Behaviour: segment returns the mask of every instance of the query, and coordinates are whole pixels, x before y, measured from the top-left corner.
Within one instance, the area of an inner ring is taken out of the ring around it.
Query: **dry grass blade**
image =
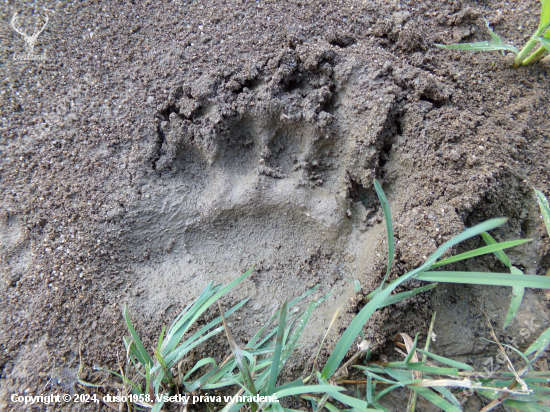
[[[459,387],[468,388],[472,387],[472,383],[470,379],[466,378],[460,381],[459,380],[447,379],[431,380],[425,379],[420,382],[416,383],[410,384],[410,386],[428,387]]]
[[[512,391],[519,383],[522,387],[522,394],[529,393],[529,389],[525,381],[523,381],[515,370],[512,363],[506,354],[505,350],[499,342],[494,331],[489,318],[485,311],[483,309],[476,305],[485,315],[490,328],[492,337],[497,343],[501,352],[505,358],[507,362],[510,369],[514,375],[515,381],[511,384],[504,390],[500,390],[504,392],[504,393],[492,401],[490,403],[480,410],[480,412],[489,412],[493,410],[503,403],[513,394],[516,394]],[[525,368],[522,374],[527,371]]]
[[[491,323],[490,319],[485,311],[481,308],[478,308],[483,312],[486,317],[487,322],[490,328],[491,335],[499,347],[502,354],[506,360],[509,368],[512,373],[513,373],[516,380],[521,386],[523,391],[526,393],[530,393],[529,389],[526,383],[520,377],[516,371],[513,364],[507,355],[505,350],[498,340]]]
[[[231,349],[235,357],[235,360],[240,371],[243,377],[244,384],[247,390],[254,396],[257,394],[252,376],[243,354],[240,348],[236,343],[234,339],[227,323],[225,317],[223,310],[220,303],[218,302],[219,309],[221,314],[222,320]],[[256,403],[252,402],[250,405],[252,412],[256,412],[258,408]]]
[[[398,336],[403,340],[407,351],[406,356],[411,361],[415,363],[419,361],[416,351],[416,346],[413,340],[408,334],[404,333],[399,333],[394,336],[394,342],[397,343]],[[421,379],[421,372],[417,371],[413,371],[414,379]]]

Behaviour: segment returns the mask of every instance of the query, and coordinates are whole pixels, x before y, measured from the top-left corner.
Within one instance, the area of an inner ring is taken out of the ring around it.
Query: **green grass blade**
[[[426,270],[450,248],[463,241],[484,232],[491,230],[504,224],[508,220],[505,218],[496,218],[484,222],[466,230],[443,244],[427,259],[425,263],[418,268],[402,276],[388,285],[385,289],[378,292],[363,308],[355,317],[341,337],[326,363],[321,374],[323,379],[328,379],[333,375],[363,327],[375,311],[381,306],[383,302],[391,293],[396,287]]]
[[[360,280],[351,278],[347,278],[345,279],[353,283],[354,289],[355,292],[359,292],[361,290],[361,286],[359,281]]]
[[[341,410],[340,410],[333,405],[329,402],[326,402],[324,407],[330,412],[341,412]],[[318,409],[315,406],[314,410]]]
[[[164,401],[159,401],[161,402],[156,402],[151,410],[151,412],[160,412],[162,408],[163,404],[164,406]]]
[[[418,339],[418,333],[417,333],[413,342],[413,344],[410,351],[407,355],[404,361],[404,363],[408,365],[411,361],[411,360],[415,353],[417,345]]]
[[[185,333],[198,318],[213,304],[222,296],[250,275],[254,269],[253,267],[227,285],[222,287],[216,287],[212,289],[213,294],[201,295],[200,304],[194,305],[190,310],[188,316],[182,318],[178,324],[173,329],[171,328],[166,339],[166,344],[162,352],[165,355],[173,351],[178,344]]]
[[[229,386],[225,384],[215,386],[217,382],[226,382],[231,381],[238,378],[241,375],[233,375],[232,371],[237,367],[235,360],[234,359],[229,361],[224,365],[220,367],[210,381],[210,383],[203,388],[206,389],[215,389],[213,388],[218,387]],[[274,348],[267,348],[269,349],[255,350],[248,351],[249,354],[253,356],[263,355],[274,352]],[[262,363],[253,370],[258,370],[263,367],[267,366],[271,363],[272,357],[267,358],[262,360]]]
[[[550,20],[550,1],[546,0],[541,0],[541,13],[540,18],[539,29],[542,29],[546,23]]]
[[[493,30],[490,26],[490,24],[488,20],[484,17],[483,18],[483,19],[488,29],[493,42],[494,43],[498,44],[502,44],[502,40]]]
[[[277,388],[272,396],[276,396],[279,400],[285,397],[310,393],[327,393],[333,396],[333,394],[338,393],[341,391],[345,391],[345,388],[337,386],[329,385],[310,385],[306,386],[302,386],[284,389],[280,390]]]
[[[365,375],[366,375],[371,378],[390,384],[398,384],[398,383],[391,380],[383,377],[371,371],[371,368],[360,365],[352,365],[353,367],[364,371]],[[380,369],[381,372],[383,372],[383,369]]]
[[[546,49],[548,51],[550,51],[550,39],[549,39],[545,37],[539,37],[538,39],[543,45]]]
[[[529,356],[534,353],[536,352],[540,352],[541,353],[546,350],[546,349],[550,344],[550,328],[547,329],[547,330],[542,333],[536,341],[531,344],[529,348],[524,352],[525,356]]]
[[[420,293],[422,293],[432,289],[436,287],[437,283],[427,285],[408,291],[397,293],[386,298],[383,302],[381,308],[391,305],[411,297]]]
[[[331,293],[328,293],[323,297],[315,301],[310,302],[310,303],[304,312],[299,318],[300,320],[297,326],[290,337],[288,341],[287,346],[283,351],[282,358],[282,365],[279,366],[279,372],[290,356],[290,355],[296,346],[314,310],[323,302],[330,297]]]
[[[154,378],[153,383],[154,393],[159,393],[160,386],[162,382],[166,380],[165,378],[164,369],[163,370],[161,366],[159,370]]]
[[[267,384],[266,395],[270,395],[274,392],[276,381],[279,371],[279,364],[281,360],[282,351],[284,343],[283,341],[285,332],[285,328],[287,313],[287,301],[285,301],[282,306],[280,311],[280,315],[277,335],[277,339],[269,376]]]
[[[303,382],[302,379],[297,379],[293,381],[283,385],[277,387],[277,390],[280,391],[285,389],[303,386]]]
[[[269,347],[271,344],[271,339],[277,332],[277,328],[276,328],[269,333],[256,345],[254,347],[259,349],[263,349]],[[248,348],[251,345],[247,345]],[[276,312],[279,313],[280,316],[280,312]]]
[[[244,380],[245,387],[254,397],[257,393],[248,365],[246,361],[243,353],[239,347],[234,340],[231,332],[226,321],[223,311],[218,301],[218,304],[222,318],[222,320],[230,346],[235,358],[235,360]],[[253,412],[257,409],[254,404],[250,404],[251,408]]]
[[[170,368],[177,362],[185,355],[197,346],[224,330],[224,326],[220,326],[204,336],[189,345],[181,345],[173,351],[168,354],[164,358]],[[158,369],[158,365],[151,370],[154,372]]]
[[[524,401],[509,400],[504,401],[504,405],[510,406],[520,411],[533,412],[548,412],[548,407],[543,405],[532,403],[527,399]],[[491,390],[484,390],[477,390],[477,394],[478,393],[488,398],[493,400],[497,398],[499,394]],[[531,394],[528,399],[535,398]]]
[[[515,286],[512,290],[512,296],[509,309],[504,323],[503,328],[506,328],[515,316],[523,300],[524,295],[525,291],[525,287]],[[516,275],[523,276],[523,272],[520,270],[512,266],[511,269],[511,274]]]
[[[496,255],[496,256],[503,264],[509,268],[511,267],[511,263],[505,253],[501,250],[492,252]],[[481,234],[481,235],[484,240],[488,246],[498,244],[498,242],[489,234],[485,232]]]
[[[237,412],[241,410],[241,408],[246,404],[242,403],[234,403],[236,404],[229,405],[229,404],[224,407],[221,412]]]
[[[548,412],[548,406],[540,405],[542,404],[529,403],[513,400],[508,400],[504,402],[505,403],[503,404],[514,408],[517,410],[528,412]]]
[[[486,221],[466,230],[443,244],[432,254],[422,266],[417,269],[420,273],[426,270],[449,249],[454,246],[470,238],[491,230],[497,227],[501,226],[507,222],[508,218],[495,218]]]
[[[458,376],[459,372],[457,368],[450,368],[436,367],[426,366],[420,362],[418,363],[409,363],[407,366],[408,369],[419,371],[424,373],[444,375],[453,375]]]
[[[429,357],[439,362],[453,367],[454,368],[455,368],[472,371],[475,369],[469,365],[453,360],[425,351],[421,349],[417,348],[417,352],[424,354]]]
[[[142,355],[139,350],[135,344],[136,343],[132,341],[129,346],[130,354],[134,355],[134,356],[138,362],[142,365],[147,365],[148,363],[142,356]]]
[[[217,368],[217,364],[215,360],[213,358],[209,357],[208,358],[204,358],[198,361],[190,371],[184,376],[183,380],[184,382],[197,370],[201,367],[206,365],[210,363],[213,367],[213,371]]]
[[[493,41],[482,41],[484,42],[468,43],[462,43],[447,45],[439,44],[435,44],[435,46],[445,49],[452,49],[472,51],[499,51],[504,50],[511,51],[518,55],[519,51],[515,46],[509,44],[501,43],[497,43]]]
[[[368,407],[368,403],[359,399],[342,394],[342,393],[337,392],[331,394],[332,397],[340,402],[353,408],[357,410],[362,411],[371,412],[369,411],[377,412],[377,409],[373,409]]]
[[[416,279],[431,282],[453,283],[470,284],[518,287],[525,287],[537,289],[550,289],[550,277],[542,276],[522,275],[524,276],[502,273],[478,272],[431,271],[418,275]]]
[[[159,338],[158,344],[157,347],[157,351],[160,355],[161,352],[161,349],[163,341],[166,328],[166,325],[163,325],[160,337]]]
[[[110,370],[98,367],[93,368],[98,371],[102,371],[110,373],[118,377],[122,380],[128,384],[133,387],[136,392],[140,394],[143,394],[140,387],[138,386],[133,382],[124,376],[120,375],[120,374]]]
[[[518,240],[510,241],[493,244],[470,251],[457,255],[451,257],[437,262],[432,265],[431,269],[466,259],[490,253],[494,253],[498,256],[497,252],[507,248],[509,248],[525,243],[532,241],[532,239],[520,239]]]
[[[222,321],[221,315],[210,322],[183,342],[181,346],[185,347],[191,345],[198,338]],[[224,313],[227,318],[230,316],[247,303],[251,298],[246,298],[234,306],[226,312]]]
[[[300,318],[301,314],[300,314],[293,319],[288,321],[289,322],[284,321],[288,324],[287,325],[285,328],[283,336],[283,342],[285,342],[285,344],[288,340],[288,336],[290,335],[290,331],[292,328],[295,322]]]
[[[382,303],[395,288],[415,275],[415,270],[401,277],[374,296],[374,298],[365,305],[361,311],[355,317],[341,337],[326,363],[321,374],[323,379],[327,379],[332,376],[346,355],[364,325],[376,310],[381,307]]]
[[[525,287],[515,286],[512,291],[512,296],[510,305],[503,327],[505,329],[514,317],[518,310],[522,302],[525,290]],[[511,270],[511,274],[518,275],[524,275],[520,270],[513,267],[510,261],[506,255],[502,250],[495,250],[493,252],[499,260]],[[497,241],[489,234],[485,232],[481,234],[482,237],[488,246],[498,245]]]
[[[247,347],[257,348],[256,343],[265,330],[268,326],[275,318],[279,316],[280,312],[280,309],[274,313],[271,317],[257,333],[250,340],[247,344]],[[311,288],[295,299],[288,304],[288,308],[290,309],[293,307],[303,299],[311,294],[321,287],[320,283]]]
[[[376,179],[374,179],[374,186],[378,197],[382,206],[383,211],[385,219],[387,233],[388,247],[388,261],[387,270],[385,275],[379,288],[382,289],[389,274],[393,263],[393,259],[395,246],[394,234],[391,213],[388,201],[382,188]]]
[[[150,369],[149,365],[145,365],[145,376],[146,378],[145,393],[149,393],[150,386],[151,382],[151,378]]]
[[[503,43],[501,38],[497,35],[491,27],[489,22],[484,16],[483,19],[487,27],[492,40],[494,43],[501,44]],[[505,53],[502,49],[501,53],[504,57]]]
[[[219,371],[215,371],[212,378],[208,380],[208,383],[202,386],[201,385],[201,389],[207,390],[216,389],[233,385],[238,384],[244,383],[241,372],[235,375],[231,373],[238,365],[234,362],[229,368],[223,369],[223,373],[220,374]],[[251,368],[250,367],[251,374],[261,370],[270,366],[272,362],[271,361],[271,357],[269,361],[261,361],[261,363]],[[260,378],[255,381],[255,387],[261,388],[265,380],[265,378],[262,382]],[[265,371],[269,372],[269,368]]]
[[[425,398],[439,408],[443,409],[446,412],[462,412],[462,410],[454,405],[448,402],[440,396],[431,390],[427,388],[423,388],[419,386],[411,386],[407,387],[414,391],[424,398]]]
[[[372,378],[371,376],[367,376],[366,391],[366,401],[371,404],[373,401],[373,387]]]
[[[375,395],[374,400],[374,402],[382,398],[390,392],[398,388],[405,386],[405,385],[399,383],[390,386],[384,389]]]
[[[408,386],[406,387],[414,391],[425,398],[432,403],[441,409],[446,412],[462,412],[460,408],[448,402],[435,393],[430,389],[425,387],[415,386]],[[397,370],[391,369],[385,369],[386,373],[387,373],[395,379],[402,381],[406,381],[410,379],[408,374],[402,372]],[[453,397],[455,401],[457,399]]]
[[[162,368],[164,372],[164,374],[167,378],[169,382],[171,387],[175,386],[175,383],[169,369],[169,367],[164,359],[159,353],[155,351],[155,356]]]
[[[378,409],[377,410],[384,412],[393,412],[391,411],[385,407],[378,403],[374,403],[373,406],[374,406]]]
[[[543,193],[535,189],[534,189],[536,196],[546,228],[549,235],[550,237],[550,209],[549,204],[547,199]],[[547,41],[550,45],[550,41],[545,40],[546,43]]]
[[[78,371],[77,374],[77,382],[82,385],[88,387],[95,388],[102,387],[102,385],[96,385],[89,382],[85,381],[80,378],[80,372],[82,371]]]
[[[124,314],[127,326],[129,331],[140,354],[143,361],[147,364],[152,368],[153,362],[136,332],[129,318],[127,307],[126,305],[124,309]]]
[[[456,397],[450,390],[445,387],[439,386],[433,387],[433,391],[434,390],[442,395],[454,406],[460,410],[461,410],[461,406],[460,403]]]
[[[181,327],[189,318],[194,311],[199,307],[211,296],[219,289],[219,285],[214,288],[213,282],[209,282],[198,298],[193,301],[188,305],[184,309],[174,320],[171,325],[169,329],[169,334],[173,333]]]
[[[514,347],[510,345],[503,343],[501,343],[502,346],[506,347],[515,352],[520,356],[521,356],[526,363],[529,364],[529,359],[520,351]],[[483,338],[484,340],[493,344],[499,345],[499,343],[486,339]]]

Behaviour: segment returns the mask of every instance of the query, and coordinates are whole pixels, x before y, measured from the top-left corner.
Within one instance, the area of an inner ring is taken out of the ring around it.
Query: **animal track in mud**
[[[235,72],[204,75],[196,82],[175,88],[166,103],[158,108],[158,141],[151,165],[160,176],[143,191],[154,195],[138,213],[132,234],[145,248],[157,245],[169,253],[157,266],[145,262],[140,266],[142,287],[149,289],[149,311],[159,313],[182,298],[180,284],[195,295],[210,280],[225,281],[256,264],[252,288],[263,306],[279,303],[318,282],[341,293],[336,293],[329,311],[344,298],[347,284],[337,267],[349,277],[362,278],[374,254],[374,245],[381,230],[382,214],[372,184],[373,178],[382,175],[402,134],[401,117],[404,101],[404,90],[393,80],[391,68],[368,63],[360,57],[344,58],[335,52],[341,48],[328,43],[321,46],[297,45],[262,63]],[[150,289],[151,279],[155,279],[156,288]],[[419,83],[414,76],[409,81]]]
[[[272,75],[264,75],[256,67],[249,76],[209,77],[193,86],[187,85],[176,89],[168,101],[159,111],[159,153],[153,164],[157,171],[181,175],[196,186],[208,186],[200,197],[208,204],[202,212],[216,227],[227,225],[233,215],[238,220],[254,211],[260,220],[289,206],[292,210],[283,212],[283,216],[294,216],[285,220],[309,227],[312,220],[340,234],[337,228],[347,226],[350,192],[358,186],[370,188],[377,168],[388,160],[392,139],[398,132],[395,126],[396,97],[392,90],[380,91],[376,86],[371,93],[371,101],[363,99],[373,79],[366,70],[360,79],[361,98],[346,90],[350,81],[339,78],[337,55],[329,48],[308,54],[303,58],[298,47],[296,51],[287,51],[265,65],[276,68]],[[186,248],[194,248],[205,228],[189,227],[186,231]]]

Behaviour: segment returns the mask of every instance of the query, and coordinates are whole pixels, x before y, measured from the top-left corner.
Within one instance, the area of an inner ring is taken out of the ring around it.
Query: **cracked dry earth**
[[[103,379],[91,366],[114,366],[126,329],[120,312],[126,303],[146,346],[154,345],[163,323],[169,323],[210,281],[227,283],[254,265],[254,275],[229,294],[224,303],[252,296],[233,326],[237,339],[244,343],[285,299],[292,299],[319,283],[318,295],[333,294],[316,312],[286,373],[298,376],[311,365],[320,341],[338,307],[345,307],[321,355],[325,358],[368,294],[381,282],[387,259],[383,215],[373,188],[374,177],[382,183],[392,209],[397,243],[392,278],[416,267],[442,243],[469,226],[492,217],[509,216],[508,225],[493,234],[499,240],[530,237],[535,241],[510,252],[511,262],[529,274],[544,274],[550,266],[549,242],[532,193],[533,186],[549,195],[548,159],[550,155],[548,67],[544,62],[523,70],[511,70],[509,56],[440,50],[433,44],[485,40],[488,35],[481,16],[486,16],[501,37],[519,46],[536,29],[538,1],[466,1],[280,1],[209,0],[158,2],[10,2],[0,10],[1,73],[0,208],[0,369],[0,405],[7,410],[23,410],[8,400],[11,393],[77,392],[76,377],[81,351],[86,380]],[[439,285],[434,291],[377,312],[363,330],[377,354],[383,354],[395,332],[426,335],[432,310],[438,309],[436,353],[478,363],[495,349],[480,338],[488,337],[487,325],[474,303],[486,310],[501,327],[512,291],[498,288]],[[24,39],[8,25],[15,11],[30,32],[45,12],[50,22],[37,41],[35,52],[48,54],[45,61],[14,61],[13,55],[24,51]],[[525,321],[548,326],[548,295],[529,291],[515,323],[502,336],[516,336]],[[456,267],[461,269],[505,271],[490,255]],[[221,337],[193,355],[223,357],[230,349]],[[389,409],[403,411],[403,399],[387,398]],[[464,410],[479,410],[480,400],[471,397]],[[97,410],[97,405],[67,405],[64,409]],[[349,279],[358,279],[363,289],[356,294]],[[477,245],[472,240],[463,249]]]

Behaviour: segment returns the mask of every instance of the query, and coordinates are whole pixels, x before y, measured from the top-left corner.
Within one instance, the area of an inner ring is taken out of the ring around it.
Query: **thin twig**
[[[480,412],[489,412],[491,411],[503,403],[509,397],[514,394],[512,390],[519,384],[521,385],[522,389],[522,394],[527,394],[531,392],[528,387],[524,380],[520,377],[528,371],[528,367],[523,369],[519,375],[516,371],[512,363],[506,354],[504,349],[498,340],[495,333],[491,323],[489,317],[485,311],[474,302],[471,302],[482,311],[486,317],[491,331],[491,335],[498,345],[501,352],[504,356],[508,363],[509,368],[514,375],[515,381],[510,384],[507,388],[509,392],[505,392],[480,410]]]

